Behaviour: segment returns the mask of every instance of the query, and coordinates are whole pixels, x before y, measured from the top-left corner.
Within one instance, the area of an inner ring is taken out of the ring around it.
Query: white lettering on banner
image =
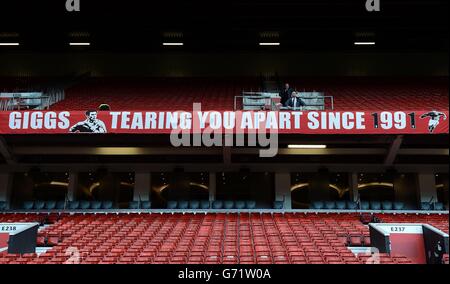
[[[9,129],[28,129],[30,128],[35,130],[46,129],[50,130],[59,128],[60,129],[66,129],[70,127],[70,122],[68,118],[70,117],[70,112],[65,111],[60,113],[52,112],[11,112],[9,116]]]
[[[280,120],[279,125],[280,129],[289,129],[291,128],[290,117],[290,113],[282,112],[280,114]]]
[[[292,112],[292,113],[294,116],[294,125],[295,129],[300,129],[301,127],[301,123],[300,118],[303,113],[301,112]]]
[[[206,124],[206,119],[208,115],[208,112],[203,112],[205,113],[200,112],[196,113],[198,114],[199,122],[200,129],[204,129]]]
[[[122,112],[121,127],[121,129],[129,129],[129,125],[128,122],[130,121],[129,114],[130,116],[130,112]]]
[[[308,115],[308,120],[309,120],[308,124],[308,128],[311,129],[318,129],[319,127],[319,122],[317,118],[320,115],[316,112],[309,112]]]
[[[364,125],[365,120],[364,116],[364,112],[356,112],[356,128],[359,129],[365,129],[365,123]]]
[[[210,127],[215,130],[221,128],[222,120],[221,114],[215,111],[214,111],[210,113]]]
[[[191,129],[192,125],[192,114],[187,112],[182,112],[180,116],[180,128],[184,130],[189,129]]]
[[[329,120],[330,122],[329,129],[339,129],[341,128],[340,121],[340,113],[338,112],[336,113],[329,113]]]
[[[145,116],[145,129],[155,129],[156,127],[156,113],[154,112],[147,112]]]
[[[131,129],[142,129],[144,128],[143,121],[142,113],[138,112],[133,115],[131,126]]]
[[[242,120],[241,127],[243,129],[252,129],[253,127],[252,120],[251,116],[249,112],[244,112],[242,116]]]
[[[228,130],[233,129],[234,129],[236,124],[235,121],[236,119],[235,112],[224,112],[224,128]]]

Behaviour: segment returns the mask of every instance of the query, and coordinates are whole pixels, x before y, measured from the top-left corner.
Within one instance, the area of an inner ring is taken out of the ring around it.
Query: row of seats
[[[45,216],[54,220],[53,224],[40,230],[38,234],[38,245],[53,246],[50,250],[39,255],[0,255],[0,263],[43,263],[54,264],[71,262],[70,252],[75,246],[80,257],[79,262],[88,264],[101,263],[138,263],[211,264],[215,263],[230,264],[263,264],[280,263],[293,264],[300,263],[359,264],[372,263],[371,255],[360,254],[356,257],[346,246],[370,246],[369,228],[360,222],[360,213],[347,213],[251,213],[167,214],[107,214],[32,213],[0,214],[0,221],[14,221],[40,219]],[[374,214],[386,222],[411,222],[428,223],[448,233],[448,214],[381,214]],[[412,263],[404,257],[384,254],[380,256],[380,264]]]
[[[171,200],[167,202],[167,209],[211,209],[209,208],[216,209],[256,209],[256,202],[251,200],[244,201],[242,200],[235,201],[229,200],[221,201],[223,200],[218,200],[211,202],[207,200],[188,200],[190,201],[182,200],[177,201]],[[283,209],[283,202],[279,201],[275,201],[273,204],[273,209]]]
[[[27,210],[59,210],[68,209],[72,210],[83,209],[113,209],[113,201],[89,201],[85,200],[77,201],[70,201],[66,203],[65,201],[43,201],[37,200],[39,201],[25,201],[23,204],[22,209]]]
[[[240,95],[243,90],[250,91],[258,91],[259,83],[256,78],[234,78],[230,79],[202,78],[154,78],[150,79],[102,78],[92,78],[80,84],[66,90],[66,99],[51,106],[52,110],[84,110],[97,107],[103,103],[109,104],[113,110],[140,110],[144,109],[165,110],[187,110],[192,109],[192,102],[202,102],[202,109],[209,110],[232,110],[234,105],[234,97]],[[398,110],[399,106],[405,110],[417,110],[417,105],[424,109],[432,109],[439,105],[443,110],[448,109],[448,85],[447,78],[395,79],[378,78],[375,80],[371,78],[337,78],[285,78],[291,85],[299,90],[322,91],[328,96],[333,96],[335,110],[371,110],[375,109],[390,110]],[[326,99],[327,109],[331,108],[331,102]]]
[[[361,201],[359,204],[355,202],[351,201],[316,201],[312,202],[310,207],[311,209],[348,210],[355,210],[359,209],[364,210],[403,210],[407,209],[404,202],[381,201]],[[438,210],[440,211],[445,210],[443,203],[439,202],[432,203],[422,202],[420,208],[422,210]]]
[[[133,201],[129,202],[129,209],[151,209],[151,202],[149,201]]]

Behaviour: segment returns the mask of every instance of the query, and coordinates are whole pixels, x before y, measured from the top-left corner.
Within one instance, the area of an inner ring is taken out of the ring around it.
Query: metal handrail
[[[243,94],[261,94],[259,95],[251,95],[247,96],[243,95],[234,97],[234,109],[236,112],[237,108],[237,99],[239,98],[256,99],[254,100],[261,99],[274,99],[274,97],[261,95],[262,94],[274,94],[276,93],[264,92],[243,92]],[[299,96],[300,99],[305,100],[322,99],[326,100],[325,99],[329,98],[331,103],[331,110],[334,110],[334,97],[332,96],[325,96],[305,97]],[[310,105],[306,105],[306,107],[309,106],[326,106],[321,104],[320,105],[316,104],[308,104]]]

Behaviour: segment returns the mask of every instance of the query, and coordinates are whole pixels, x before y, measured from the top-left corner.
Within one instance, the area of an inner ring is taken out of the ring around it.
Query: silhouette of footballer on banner
[[[446,114],[444,113],[433,110],[427,113],[421,115],[420,118],[423,119],[427,117],[431,118],[430,119],[428,125],[428,129],[431,134],[438,125],[440,121],[440,119],[442,116],[445,121],[447,118]]]
[[[97,119],[97,111],[93,110],[88,110],[90,111],[86,111],[86,120],[79,122],[73,126],[71,127],[69,131],[73,133],[105,133],[107,132],[106,127],[103,121]]]

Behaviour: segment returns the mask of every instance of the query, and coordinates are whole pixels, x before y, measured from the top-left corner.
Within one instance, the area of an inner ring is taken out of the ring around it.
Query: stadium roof
[[[98,0],[94,1],[81,1],[81,12],[66,12],[64,1],[34,1],[16,0],[14,1],[1,1],[0,6],[3,15],[0,19],[0,42],[17,41],[21,43],[21,49],[43,51],[65,50],[78,47],[69,46],[70,42],[88,42],[92,44],[88,48],[95,50],[128,51],[149,51],[163,49],[162,42],[183,42],[183,50],[218,50],[276,48],[311,51],[320,50],[358,50],[445,51],[449,48],[448,9],[448,0],[415,0],[381,1],[381,12],[368,12],[365,7],[365,0],[257,0],[193,1],[170,0],[154,2],[133,0],[121,1]],[[354,46],[355,41],[364,41],[376,42],[375,46]],[[280,42],[279,46],[259,46],[259,42]]]

